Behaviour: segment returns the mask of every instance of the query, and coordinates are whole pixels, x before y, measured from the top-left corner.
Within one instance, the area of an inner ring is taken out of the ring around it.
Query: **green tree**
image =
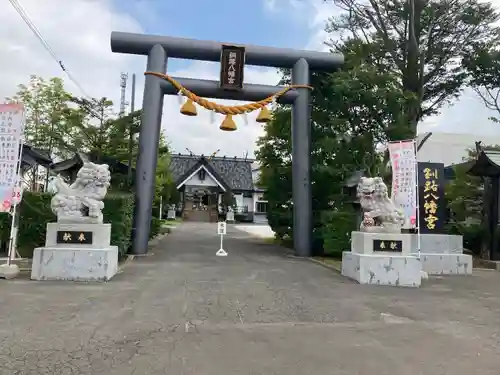
[[[6,99],[11,102],[23,102],[25,109],[25,136],[26,142],[38,149],[43,151],[52,157],[58,157],[65,156],[64,150],[59,148],[55,139],[57,134],[64,134],[68,129],[69,124],[67,116],[68,107],[69,93],[65,91],[62,79],[58,78],[52,78],[48,81],[38,76],[32,75],[28,84],[21,84],[17,93],[14,97]]]
[[[236,200],[233,193],[230,191],[225,191],[222,197],[222,212],[227,213],[229,208],[231,208],[234,210],[236,209],[237,203],[236,205]]]
[[[108,146],[109,150],[107,152],[112,153],[115,157],[129,166],[127,177],[130,183],[132,180],[132,169],[135,165],[138,154],[138,138],[140,130],[140,122],[142,113],[142,109],[116,119],[108,135]]]
[[[166,145],[160,146],[160,147],[156,170],[155,189],[155,199],[159,200],[161,197],[163,203],[167,203],[170,199],[171,190],[170,188],[174,182],[170,170],[169,165],[170,167],[171,156]]]
[[[475,41],[490,41],[498,38],[498,29],[494,24],[498,19],[498,14],[491,3],[472,0],[443,1],[439,0],[324,0],[333,3],[342,11],[339,15],[331,18],[327,29],[332,35],[329,44],[336,49],[347,40],[353,38],[362,42],[369,53],[366,62],[375,66],[382,72],[389,72],[396,76],[401,90],[412,93],[415,100],[408,103],[404,111],[413,134],[415,134],[419,120],[426,116],[434,114],[445,104],[458,97],[467,80],[468,72],[459,62],[471,52]]]
[[[68,108],[67,116],[70,120],[71,126],[71,133],[59,134],[58,141],[61,148],[74,152],[92,153],[96,154],[99,162],[100,155],[103,155],[108,144],[110,134],[115,127],[115,123],[116,119],[113,112],[113,102],[106,98],[94,99],[72,97],[71,101],[77,108]]]
[[[91,153],[97,163],[101,162],[104,157],[109,157],[129,165],[129,171],[134,167],[138,154],[138,136],[140,128],[141,110],[119,117],[113,112],[113,102],[105,98],[98,99],[90,98],[74,97],[64,90],[64,81],[56,77],[46,80],[37,76],[31,76],[29,83],[25,85],[19,85],[19,91],[14,97],[6,99],[10,102],[22,102],[26,110],[26,124],[25,131],[26,141],[34,147],[44,151],[54,159],[65,159],[73,156],[75,152]],[[165,137],[161,134],[159,144],[159,152],[156,181],[155,201],[178,199],[178,192],[172,187],[173,183],[169,168],[170,158],[169,148]],[[131,173],[122,176],[116,174],[112,175],[113,188],[130,190],[131,186]]]
[[[500,46],[497,40],[493,43],[484,43],[478,42],[471,53],[463,60],[462,65],[470,72],[470,85],[483,102],[486,107],[496,113],[488,119],[496,122],[500,122]]]
[[[380,154],[376,152],[376,145],[390,138],[402,138],[407,128],[402,109],[411,98],[404,95],[395,76],[389,73],[381,73],[375,66],[363,62],[360,58],[364,52],[362,43],[352,40],[342,48],[346,55],[346,70],[332,74],[313,73],[311,83],[314,88],[312,95],[312,146],[311,159],[312,167],[313,217],[316,237],[319,237],[322,224],[322,212],[330,210],[343,210],[348,202],[342,188],[344,181],[356,170],[363,169],[370,173],[378,173],[383,161]],[[265,196],[269,203],[268,216],[269,223],[280,239],[292,239],[292,215],[293,207],[292,198],[291,129],[290,110],[280,107],[274,112],[273,121],[265,125],[265,134],[258,142],[257,158],[261,166],[261,183],[266,189]]]
[[[113,111],[113,103],[106,98],[96,99],[75,98],[71,100],[78,105],[72,112],[71,117],[73,121],[73,133],[66,138],[65,147],[69,149],[91,153],[95,156],[98,163],[102,157],[109,157],[126,164],[131,168],[135,166],[138,154],[138,137],[140,129],[140,118],[142,111],[137,111],[121,117],[116,117]],[[171,186],[173,182],[169,169],[170,155],[168,144],[163,134],[160,134],[158,149],[158,156],[155,185],[155,205],[159,205],[160,200],[164,203],[168,201],[172,193]],[[120,188],[130,187],[132,181],[129,176],[114,176],[114,180],[119,180]],[[127,184],[122,182],[128,180]]]
[[[62,135],[70,133],[72,124],[67,115],[69,110],[68,105],[68,101],[70,97],[69,93],[65,91],[63,81],[59,78],[53,78],[47,80],[32,74],[28,83],[19,85],[19,89],[16,95],[7,99],[8,102],[20,102],[24,104],[25,110],[25,142],[40,150],[53,159],[64,158],[68,156],[67,150],[60,147],[58,140]],[[35,166],[32,172],[32,187],[34,188],[41,175],[39,167]],[[47,180],[49,171],[44,172]]]
[[[487,234],[484,211],[485,193],[489,188],[490,180],[480,177],[472,176],[468,172],[477,155],[476,151],[470,150],[468,156],[465,161],[470,163],[460,164],[454,167],[455,177],[446,187],[445,191],[450,213],[450,218],[447,228],[450,233],[459,234],[463,236],[464,240],[464,246],[484,258],[488,258],[489,254],[488,248],[489,244]],[[500,146],[485,146],[484,150],[500,150]]]

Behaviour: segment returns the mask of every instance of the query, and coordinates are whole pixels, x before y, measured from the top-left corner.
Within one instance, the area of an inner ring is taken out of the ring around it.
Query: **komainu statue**
[[[357,187],[357,195],[364,214],[364,218],[360,227],[360,231],[376,233],[400,233],[405,221],[404,214],[398,209],[394,205],[388,196],[388,189],[381,177],[376,177],[372,178],[362,177]]]
[[[54,195],[51,201],[51,209],[57,216],[58,222],[92,223],[103,223],[103,218],[102,209],[105,207],[102,201],[106,195],[111,179],[108,165],[104,164],[100,165],[89,162],[86,162],[78,172],[76,179],[73,184],[69,185],[59,176],[52,177],[48,189]]]

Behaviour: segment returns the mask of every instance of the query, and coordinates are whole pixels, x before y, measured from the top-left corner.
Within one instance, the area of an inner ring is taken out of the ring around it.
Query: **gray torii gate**
[[[168,82],[152,75],[146,75],[145,80],[142,120],[139,141],[139,154],[136,167],[135,235],[133,237],[132,253],[139,255],[147,253],[153,201],[158,146],[161,124],[164,95],[175,95],[179,92]],[[292,104],[292,162],[294,250],[297,256],[307,257],[312,255],[312,201],[310,177],[311,169],[310,155],[311,151],[311,121],[309,88],[298,88],[289,91],[277,101],[283,104]],[[168,58],[179,58],[206,61],[220,61],[223,44],[218,42],[119,32],[111,32],[111,48],[113,52],[148,56],[147,71],[165,73]],[[335,71],[343,64],[343,56],[339,54],[245,45],[245,64],[260,66],[292,69],[292,84],[301,85],[309,85],[310,70]],[[247,101],[257,101],[276,93],[281,87],[253,84],[245,84],[244,89],[239,91],[228,91],[221,88],[218,81],[181,78],[174,77],[180,84],[201,97]]]

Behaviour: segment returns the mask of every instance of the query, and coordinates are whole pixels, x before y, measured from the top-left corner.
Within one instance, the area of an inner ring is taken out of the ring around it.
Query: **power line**
[[[60,67],[64,71],[68,77],[78,88],[82,92],[84,96],[90,98],[90,97],[83,88],[68,70],[45,39],[43,37],[36,26],[31,20],[26,11],[20,4],[18,0],[9,0],[9,1],[13,7],[26,24],[31,30],[47,51]]]

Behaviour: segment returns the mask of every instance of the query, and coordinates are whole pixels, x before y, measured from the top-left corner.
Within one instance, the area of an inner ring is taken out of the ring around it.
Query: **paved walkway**
[[[269,375],[355,375],[443,375],[498,374],[500,370],[500,272],[478,270],[473,277],[432,279],[418,290],[375,286],[360,286],[312,262],[287,256],[284,250],[250,237],[247,233],[231,228],[225,247],[229,254],[226,258],[214,257],[218,246],[215,224],[182,224],[156,247],[153,255],[134,260],[112,282],[100,284],[78,284],[59,282],[32,282],[20,279],[0,282],[0,374],[120,374],[224,375],[228,374]]]

